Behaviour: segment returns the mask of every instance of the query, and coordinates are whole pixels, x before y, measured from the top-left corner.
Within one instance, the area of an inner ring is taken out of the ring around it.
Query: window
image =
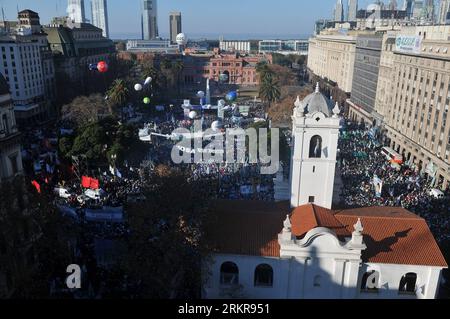
[[[309,196],[308,199],[309,204],[310,203],[314,203],[315,201],[315,197],[313,196]]]
[[[9,134],[10,131],[8,119],[6,114],[3,114],[2,117],[3,126],[3,130],[4,130],[6,134]]]
[[[18,171],[17,158],[17,154],[16,154],[9,156],[9,159],[11,163],[12,173],[12,174],[16,174]]]
[[[310,142],[309,157],[312,158],[321,158],[322,146],[322,138],[318,135],[316,135],[312,137]]]
[[[400,281],[399,289],[399,293],[404,294],[415,294],[416,287],[417,275],[416,273],[408,273],[402,277]]]
[[[321,277],[320,275],[316,275],[314,278],[313,285],[315,287],[320,287],[321,285]]]
[[[379,273],[377,271],[373,270],[372,271],[366,272],[363,276],[361,282],[361,291],[368,292],[378,292],[379,277]]]
[[[316,166],[313,166],[313,173],[315,173]]]
[[[239,283],[239,272],[238,268],[236,264],[232,262],[226,262],[221,265],[220,272],[220,283],[223,285],[235,285]]]
[[[254,283],[255,286],[270,287],[274,286],[273,285],[273,270],[271,266],[267,264],[262,264],[257,266],[255,270]]]

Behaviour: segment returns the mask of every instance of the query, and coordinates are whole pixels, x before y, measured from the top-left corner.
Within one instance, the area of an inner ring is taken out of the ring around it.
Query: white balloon
[[[187,39],[185,34],[183,33],[179,33],[176,37],[176,41],[178,45],[186,45],[187,43]]]
[[[201,91],[198,91],[197,94],[198,97],[203,98],[205,96],[205,92]]]
[[[134,89],[137,91],[141,91],[143,88],[141,84],[138,83],[134,85]]]
[[[152,82],[152,78],[151,77],[147,77],[144,83],[144,85],[147,85],[151,83]]]
[[[195,111],[191,111],[188,116],[189,116],[190,119],[195,119],[197,117],[197,113]]]

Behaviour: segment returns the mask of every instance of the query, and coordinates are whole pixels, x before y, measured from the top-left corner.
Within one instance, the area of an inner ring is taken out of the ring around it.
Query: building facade
[[[70,20],[75,23],[82,23],[86,22],[85,19],[85,11],[84,0],[68,0],[68,3],[67,12]]]
[[[407,15],[406,11],[398,10],[360,10],[357,14],[357,29],[361,30],[370,29],[375,29],[385,27],[394,28],[395,26],[408,24]]]
[[[429,181],[447,189],[450,179],[450,116],[448,111],[450,104],[450,42],[447,37],[450,32],[450,26],[419,26],[404,28],[398,32],[385,35],[381,63],[379,85],[377,92],[377,98],[376,111],[384,117],[384,125],[390,146],[404,156],[408,163],[428,175]]]
[[[178,34],[182,33],[182,19],[181,12],[171,12],[169,16],[169,25],[170,31],[169,29],[170,35],[170,43],[173,44],[177,44],[176,39]]]
[[[353,75],[353,71],[355,59],[356,45],[356,35],[328,34],[321,34],[309,39],[308,61],[307,65],[310,72],[325,79],[335,82],[341,90],[348,92],[352,92]]]
[[[220,49],[221,51],[230,52],[238,52],[246,54],[246,53],[250,53],[251,49],[251,46],[250,41],[233,41],[221,40],[219,44]]]
[[[343,210],[330,210],[307,199],[298,201],[299,206],[294,205],[289,215],[289,203],[270,203],[235,201],[219,201],[211,211],[217,215],[217,224],[207,231],[207,237],[216,249],[203,274],[204,284],[202,294],[203,298],[304,299],[432,299],[437,296],[442,270],[448,267],[444,258],[424,219],[402,208],[388,207],[368,207]],[[309,191],[317,189],[315,178],[323,185],[334,185],[334,172],[329,169],[336,164],[333,158],[337,148],[340,110],[337,104],[332,110],[328,99],[316,91],[301,101],[297,100],[293,118],[293,136],[294,142],[293,165],[302,167],[302,162],[309,162],[308,172],[317,176],[304,181],[306,187],[300,188],[300,195],[292,192],[291,203],[297,204],[296,198],[308,198]],[[291,189],[295,190],[305,175],[291,173]],[[328,195],[323,197],[317,196],[317,202],[328,205],[331,200]],[[322,137],[327,141],[316,148],[317,136]],[[323,164],[328,158],[330,163]]]
[[[404,4],[403,5],[402,10],[406,11],[406,15],[409,20],[412,17],[414,4],[414,0],[404,0]]]
[[[17,127],[14,112],[14,107],[9,90],[9,86],[4,77],[0,74],[0,184],[3,180],[7,180],[22,172],[23,169],[22,164],[20,142],[20,134]]]
[[[108,12],[107,4],[107,0],[91,0],[91,4],[92,22],[93,25],[101,29],[102,29],[103,33],[103,37],[108,38],[109,38]]]
[[[383,34],[374,34],[372,35],[357,35],[356,51],[351,97],[347,102],[349,105],[349,117],[355,120],[359,120],[363,119],[367,122],[371,123],[378,118],[374,113],[379,73]],[[382,121],[378,119],[379,124]]]
[[[441,0],[438,23],[441,24],[450,24],[450,0]]]
[[[258,62],[265,61],[272,64],[272,59],[271,55],[261,55],[245,56],[238,53],[220,53],[217,51],[213,56],[187,56],[184,60],[184,68],[183,72],[186,85],[194,83],[203,82],[207,79],[225,84],[234,84],[239,85],[254,86],[259,84],[259,80],[256,71],[256,66]],[[219,78],[221,74],[227,75],[225,82]]]
[[[60,76],[64,75],[71,81],[80,83],[83,74],[87,72],[87,66],[91,63],[95,64],[103,60],[108,61],[111,55],[115,53],[115,47],[113,41],[102,36],[103,30],[90,24],[84,23],[72,23],[68,21],[64,24],[53,24],[43,27],[53,55],[56,73]]]
[[[348,12],[347,21],[354,22],[352,21],[356,21],[356,17],[358,9],[358,0],[348,0]]]
[[[308,55],[309,41],[307,40],[262,40],[264,41],[259,41],[258,46],[259,53],[262,54],[278,53],[286,55],[292,54],[303,55]]]
[[[17,121],[19,125],[37,124],[44,121],[47,117],[47,113],[44,95],[44,79],[41,61],[40,43],[30,37],[22,37],[14,35],[4,37],[0,38],[0,48],[1,52],[0,61],[0,71],[4,76],[9,86],[13,101]]]
[[[152,52],[169,53],[173,54],[179,51],[179,47],[175,44],[171,44],[170,40],[128,40],[126,44],[127,51],[134,52]]]
[[[152,40],[156,39],[159,35],[158,31],[157,14],[157,0],[142,0],[142,6],[143,4],[142,11],[142,40]]]
[[[337,0],[337,2],[335,6],[334,13],[334,21],[336,22],[340,22],[344,21],[344,7],[342,1],[343,0]]]

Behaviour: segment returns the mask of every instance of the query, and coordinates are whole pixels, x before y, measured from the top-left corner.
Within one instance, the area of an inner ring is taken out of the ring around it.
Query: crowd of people
[[[389,206],[401,206],[425,218],[437,240],[440,242],[450,238],[450,228],[449,221],[450,215],[449,194],[441,198],[435,198],[430,191],[439,186],[431,185],[431,178],[415,167],[411,167],[405,163],[401,166],[391,163],[381,152],[383,145],[377,141],[369,131],[357,125],[349,124],[339,140],[339,153],[338,164],[340,168],[343,184],[341,197],[346,207]],[[375,181],[381,184],[376,185]]]

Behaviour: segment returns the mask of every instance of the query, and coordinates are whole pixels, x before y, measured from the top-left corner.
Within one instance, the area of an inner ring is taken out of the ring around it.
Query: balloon
[[[151,77],[147,77],[144,83],[144,85],[147,85],[151,83],[152,82],[152,78]]]
[[[186,45],[187,43],[187,39],[184,33],[179,33],[176,37],[176,41],[178,45]]]
[[[203,98],[205,95],[206,94],[202,91],[198,91],[197,94],[197,95],[199,98]]]
[[[141,84],[138,83],[134,85],[134,89],[137,91],[141,91],[143,88]]]
[[[150,104],[150,98],[146,97],[143,99],[143,103],[146,104]]]
[[[226,96],[226,100],[229,101],[233,101],[237,99],[237,93],[236,91],[233,91],[229,92]]]
[[[95,64],[91,64],[93,63],[89,64],[89,70],[92,71],[97,70],[97,65]]]
[[[108,71],[108,65],[105,61],[101,61],[97,64],[97,68],[100,73],[104,73]]]
[[[193,119],[197,117],[197,113],[195,111],[191,111],[188,115],[190,119]]]

